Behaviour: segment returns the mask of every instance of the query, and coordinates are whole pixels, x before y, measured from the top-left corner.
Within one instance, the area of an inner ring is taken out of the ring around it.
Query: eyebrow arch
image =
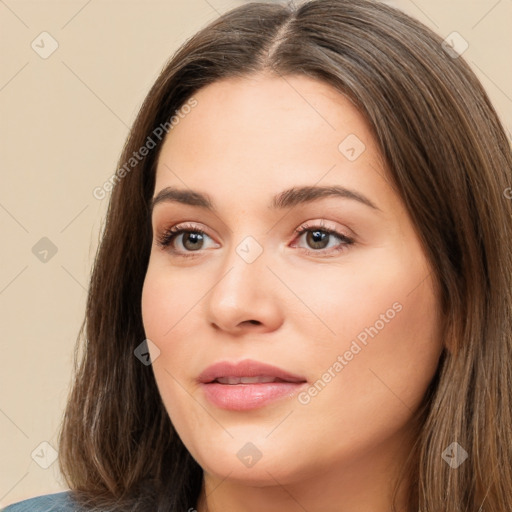
[[[381,211],[371,200],[358,192],[341,186],[303,186],[301,187],[293,187],[282,192],[273,197],[269,207],[272,210],[290,209],[299,204],[308,203],[327,197],[338,197],[357,201],[373,209]],[[151,200],[150,207],[150,213],[157,204],[165,202],[175,202],[188,205],[195,206],[209,210],[216,211],[213,201],[208,195],[197,191],[179,189],[171,187],[165,187]]]

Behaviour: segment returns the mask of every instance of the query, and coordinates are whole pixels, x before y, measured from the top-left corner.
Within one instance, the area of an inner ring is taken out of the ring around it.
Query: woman
[[[51,510],[246,511],[345,511],[500,512],[511,510],[512,262],[511,150],[503,129],[483,89],[462,58],[443,47],[442,40],[418,22],[385,5],[364,0],[314,0],[297,7],[253,3],[230,11],[191,38],[175,55],[150,90],[127,141],[118,170],[98,195],[114,184],[106,225],[91,280],[83,338],[84,346],[61,431],[59,462],[71,490],[8,507],[7,511]]]

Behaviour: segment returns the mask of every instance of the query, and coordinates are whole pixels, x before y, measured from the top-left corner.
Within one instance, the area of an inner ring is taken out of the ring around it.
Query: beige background
[[[244,2],[232,0],[209,0],[123,1],[119,0],[41,1],[0,0],[1,65],[0,70],[1,160],[0,191],[1,263],[0,270],[1,357],[0,364],[0,507],[31,496],[66,489],[55,462],[45,469],[41,465],[52,461],[50,445],[56,448],[58,428],[70,383],[73,349],[84,310],[89,273],[108,199],[96,200],[91,193],[113,173],[125,138],[144,96],[167,59],[181,42],[223,12]],[[510,133],[512,125],[512,72],[509,60],[512,43],[512,0],[397,0],[390,3],[415,16],[444,37],[456,30],[470,44],[464,55],[482,81]],[[51,48],[47,38],[43,48],[39,35],[46,30],[59,44],[57,50],[45,60],[31,48],[32,40],[40,52]],[[45,250],[44,236],[58,249],[56,253],[34,255],[33,247]]]

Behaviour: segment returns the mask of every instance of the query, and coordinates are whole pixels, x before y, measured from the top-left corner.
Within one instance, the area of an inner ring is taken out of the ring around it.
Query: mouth
[[[281,379],[277,377],[270,376],[240,377],[228,376],[230,377],[220,377],[211,382],[217,382],[221,384],[233,385],[244,384],[270,383],[275,382],[295,382]]]
[[[249,359],[246,359],[238,362],[220,361],[206,368],[198,377],[199,382],[207,384],[216,381],[225,384],[238,384],[243,383],[252,384],[260,382],[265,383],[277,381],[297,383],[306,381],[305,377],[294,374],[277,366]]]
[[[281,368],[252,360],[244,360],[238,363],[220,362],[205,369],[200,375],[198,379],[202,389],[209,402],[219,408],[236,411],[243,411],[263,407],[278,400],[293,397],[302,388],[306,386],[307,382],[305,378],[291,373]]]

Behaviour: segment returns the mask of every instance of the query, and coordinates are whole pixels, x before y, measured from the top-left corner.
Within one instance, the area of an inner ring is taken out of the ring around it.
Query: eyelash
[[[190,224],[181,224],[165,229],[157,238],[157,244],[162,248],[170,250],[172,253],[185,258],[198,256],[201,251],[187,251],[188,253],[183,253],[175,249],[170,247],[175,238],[180,235],[186,233],[197,233],[203,235],[209,236],[206,232]],[[328,251],[327,254],[342,252],[355,242],[353,239],[333,229],[328,228],[322,225],[310,225],[304,224],[294,231],[298,238],[307,232],[321,231],[340,239],[342,243],[339,247]],[[300,248],[308,254],[312,254],[317,255],[325,251],[325,249],[316,250]]]

